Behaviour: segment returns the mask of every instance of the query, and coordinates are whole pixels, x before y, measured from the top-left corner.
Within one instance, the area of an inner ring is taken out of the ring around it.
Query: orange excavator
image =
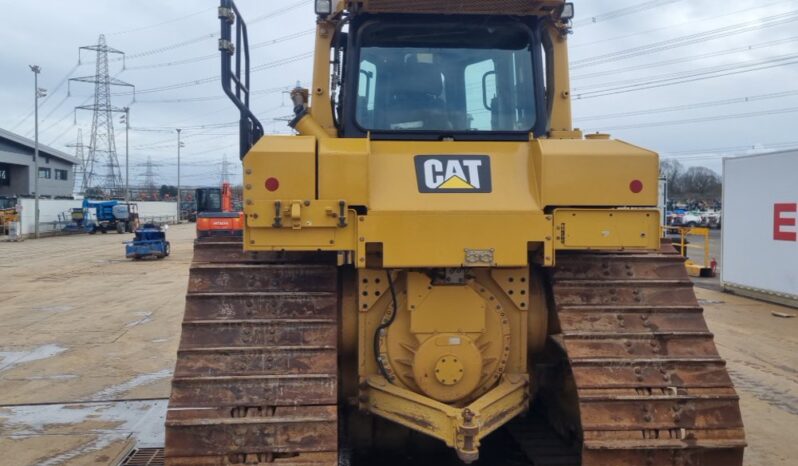
[[[234,211],[232,199],[233,195],[231,184],[224,182],[221,188],[198,188],[195,193],[195,197],[197,204],[197,238],[218,237],[241,237],[243,233],[243,213]]]

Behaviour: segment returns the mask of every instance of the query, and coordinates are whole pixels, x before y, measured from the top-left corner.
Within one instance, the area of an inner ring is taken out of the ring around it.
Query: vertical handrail
[[[247,26],[233,0],[222,0],[218,11],[221,27],[221,35],[219,41],[219,49],[221,53],[221,69],[222,87],[225,93],[239,110],[240,114],[239,134],[240,138],[240,156],[242,160],[246,154],[258,141],[265,134],[262,124],[250,109],[250,96],[251,92],[250,81],[250,58]],[[235,24],[235,41],[233,41],[233,28]],[[232,64],[235,56],[235,65]]]

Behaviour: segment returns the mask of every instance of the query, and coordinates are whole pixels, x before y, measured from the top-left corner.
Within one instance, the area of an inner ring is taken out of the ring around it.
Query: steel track
[[[582,441],[581,466],[741,466],[746,445],[738,399],[723,360],[718,353],[684,266],[684,261],[668,243],[657,253],[573,253],[558,256],[558,265],[549,275],[558,334],[552,338],[567,360],[566,383],[561,388],[559,401],[567,403],[561,410],[575,412],[578,419],[569,426],[567,416],[554,422],[561,430]]]
[[[680,256],[670,252],[666,244],[660,253],[577,253],[558,255],[558,266],[548,274],[554,328],[547,362],[538,375],[543,387],[535,401],[536,412],[515,421],[486,440],[479,466],[741,466],[745,440],[736,393],[708,330]],[[273,464],[287,466],[337,466],[337,277],[333,258],[313,254],[243,254],[239,243],[197,243],[192,269],[186,311],[167,424],[167,465]],[[458,462],[446,447],[414,452],[354,452],[347,465],[416,466],[456,466]]]
[[[271,464],[313,466],[337,466],[338,435],[337,402],[338,288],[337,269],[333,257],[313,254],[244,253],[240,242],[207,240],[196,241],[194,259],[191,267],[186,307],[166,423],[166,465]]]

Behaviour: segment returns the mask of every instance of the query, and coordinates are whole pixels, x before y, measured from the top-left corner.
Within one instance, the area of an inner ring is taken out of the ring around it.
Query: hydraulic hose
[[[380,337],[381,333],[389,328],[394,322],[398,313],[398,302],[392,276],[390,271],[386,271],[387,278],[391,295],[393,309],[390,318],[377,327],[374,336],[373,343],[375,360],[381,374],[391,383],[391,379],[383,362],[380,356]]]

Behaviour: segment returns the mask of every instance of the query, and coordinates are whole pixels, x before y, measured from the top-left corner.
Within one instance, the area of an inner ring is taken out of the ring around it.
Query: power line
[[[660,154],[669,158],[676,158],[700,155],[701,156],[705,156],[709,154],[717,154],[733,152],[740,152],[750,150],[774,149],[778,148],[798,146],[798,141],[766,144],[758,144],[715,148],[705,149],[695,149],[683,151],[673,151]]]
[[[598,88],[598,90],[585,92],[574,91],[575,99],[583,100],[663,87],[740,74],[798,64],[798,54],[751,62],[742,66],[733,64],[720,67],[714,67],[699,69],[692,72],[685,72],[678,74],[670,75],[670,77],[659,79],[649,77],[590,86],[585,88]]]
[[[590,42],[578,44],[569,44],[569,50],[574,50],[585,47],[592,47],[599,44],[621,40],[642,35],[648,35],[665,30],[671,31],[676,28],[689,25],[700,22],[714,21],[718,19],[736,15],[742,13],[750,14],[752,10],[759,10],[781,4],[794,2],[794,0],[781,0],[773,2],[767,3],[719,14],[712,7],[705,10],[713,13],[708,17],[700,16],[688,21],[676,24],[670,24],[666,26],[656,28],[609,38],[600,40],[591,40]]]
[[[220,79],[220,75],[215,75],[204,78],[157,87],[147,89],[137,90],[135,92],[123,92],[112,94],[116,96],[134,95],[155,93],[178,89],[216,82]],[[280,59],[264,64],[250,68],[253,73],[282,66],[313,57],[314,51],[304,53]]]
[[[105,34],[109,36],[123,35],[142,31],[157,28],[168,24],[172,24],[207,12],[215,9],[217,7],[211,7],[196,12],[154,24],[143,26],[121,31],[114,32]]]
[[[721,72],[783,61],[787,61],[798,58],[798,53],[792,53],[790,54],[730,63],[700,68],[694,68],[690,70],[666,74],[659,74],[655,76],[647,76],[618,80],[607,83],[601,83],[585,84],[573,89],[574,94],[584,90],[615,88],[621,86],[631,86],[639,84],[646,84],[655,80],[662,80],[679,79],[685,77],[689,77],[699,73],[704,73]]]
[[[48,112],[45,116],[41,118],[39,124],[42,125],[51,117],[53,113],[57,110],[70,98],[67,94],[59,103]],[[26,137],[31,137],[34,132],[34,128],[30,128],[26,133]]]
[[[67,126],[59,135],[52,139],[48,144],[49,146],[54,147],[57,142],[68,133],[73,129],[73,126]]]
[[[188,58],[180,60],[152,64],[129,67],[125,68],[129,71],[176,66],[201,62],[205,61],[218,59],[219,55],[218,53]],[[315,28],[303,31],[276,38],[271,40],[250,45],[250,50],[253,50],[277,44],[315,33]]]
[[[798,41],[798,36],[786,38],[757,44],[701,54],[657,62],[620,68],[616,68],[608,70],[581,75],[571,76],[572,81],[576,81],[604,76],[618,75],[629,72],[689,62],[702,60],[708,58],[716,58],[724,55],[728,55],[760,49],[791,42]]]
[[[292,5],[285,6],[273,11],[260,16],[254,18],[250,21],[248,21],[248,24],[254,24],[286,14],[292,11],[307,5],[311,4],[313,0],[302,0]]]
[[[156,48],[126,55],[127,60],[135,59],[155,55],[201,42],[218,37],[218,33],[212,32],[194,38]],[[310,4],[312,0],[303,0],[292,5],[282,7],[269,13],[262,15],[248,22],[249,25],[277,17],[288,13],[303,6]],[[110,60],[113,61],[120,61],[118,60]]]
[[[61,81],[58,82],[54,88],[50,90],[48,94],[45,98],[40,101],[40,107],[46,104],[50,99],[67,81],[80,65],[81,64],[76,64],[64,77]],[[34,110],[31,110],[26,116],[10,129],[10,131],[14,131],[21,126],[34,115]],[[45,118],[49,117],[52,113],[52,110]],[[64,101],[61,101],[58,106],[62,105]]]
[[[798,149],[798,141],[786,143],[776,144],[760,144],[749,146],[740,146],[723,151],[711,152],[694,151],[696,155],[686,156],[680,156],[662,155],[662,159],[667,160],[673,160],[694,162],[712,160],[716,160],[720,158],[732,158],[749,155],[759,154],[781,149],[781,150]]]
[[[679,125],[701,123],[705,122],[735,119],[748,118],[794,113],[798,112],[798,107],[788,107],[790,108],[775,109],[753,112],[722,115],[717,115],[706,117],[665,121],[652,122],[611,127],[602,129],[608,131],[613,131],[654,127],[672,126]]]
[[[700,43],[727,37],[739,34],[778,26],[798,21],[798,11],[793,11],[788,13],[777,15],[697,33],[677,37],[645,45],[614,52],[589,57],[584,59],[573,61],[571,65],[571,70],[635,57]]]
[[[623,8],[573,22],[575,27],[581,27],[593,24],[639,13],[648,10],[664,6],[675,3],[681,2],[683,0],[649,0],[635,6],[627,7]]]
[[[226,95],[215,95],[213,96],[190,97],[186,98],[164,99],[157,99],[147,100],[137,99],[135,103],[142,104],[165,103],[190,103],[210,101],[221,100],[230,100]],[[251,96],[261,96],[283,92],[291,89],[290,85],[283,86],[265,89],[255,90],[251,92]]]
[[[624,112],[609,114],[588,116],[576,118],[577,121],[590,121],[612,119],[646,115],[679,111],[683,111],[744,103],[795,96],[798,96],[798,90],[787,91],[750,96],[703,102],[676,106],[664,107],[636,111]]]

